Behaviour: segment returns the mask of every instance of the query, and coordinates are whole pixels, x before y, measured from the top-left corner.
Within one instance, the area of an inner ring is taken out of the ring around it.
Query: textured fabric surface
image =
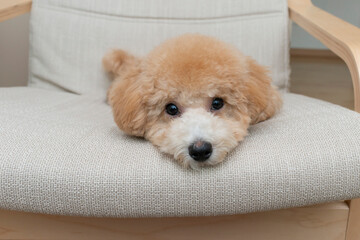
[[[0,208],[56,214],[123,217],[219,215],[242,213],[298,206],[360,197],[360,115],[341,107],[295,94],[284,94],[284,109],[273,118],[250,128],[249,135],[227,158],[221,165],[196,171],[182,168],[170,158],[161,154],[158,150],[145,140],[126,136],[117,128],[113,121],[110,107],[105,103],[86,96],[79,96],[67,93],[29,88],[0,88]]]
[[[169,38],[185,33],[200,33],[216,37],[234,45],[247,55],[252,56],[262,64],[269,67],[275,84],[282,88],[286,88],[289,74],[288,67],[289,58],[288,23],[287,0],[200,0],[196,1],[188,0],[138,0],[134,1],[124,0],[34,0],[31,13],[30,62],[29,85],[42,88],[64,90],[75,93],[104,96],[109,83],[101,65],[101,60],[104,54],[113,48],[121,48],[139,56],[143,56],[160,43]]]

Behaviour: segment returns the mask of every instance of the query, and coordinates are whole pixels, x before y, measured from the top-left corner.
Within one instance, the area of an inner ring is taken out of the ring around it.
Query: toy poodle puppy
[[[163,152],[172,155],[182,165],[187,167],[196,168],[207,165],[214,165],[223,161],[228,153],[238,145],[246,136],[249,125],[263,121],[273,116],[282,105],[282,101],[278,92],[271,84],[271,80],[266,69],[258,64],[252,58],[244,56],[238,49],[214,38],[197,34],[187,34],[168,40],[157,47],[144,58],[138,58],[122,50],[113,50],[103,58],[103,67],[112,74],[114,80],[108,92],[108,101],[113,110],[114,119],[119,128],[129,135],[144,137],[155,145]]]

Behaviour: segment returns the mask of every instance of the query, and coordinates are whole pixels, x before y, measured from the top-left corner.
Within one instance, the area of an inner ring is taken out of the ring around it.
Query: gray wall
[[[360,0],[312,0],[315,5],[324,10],[331,13],[336,16],[356,26],[360,27]],[[297,25],[293,23],[292,30],[292,34],[291,47],[294,48],[322,49],[326,49],[326,47],[320,42],[307,33],[303,30]]]
[[[0,23],[0,87],[13,86],[22,86],[26,85],[28,74],[28,53],[29,29],[28,25],[29,19],[29,13],[6,21]]]
[[[11,86],[19,86],[26,85],[28,68],[28,44],[29,30],[28,26],[29,18],[29,14],[26,14],[0,23],[0,87]],[[314,4],[327,11],[355,25],[360,27],[360,0],[313,0]],[[322,49],[326,48],[317,40],[312,37],[296,25],[293,25],[291,48],[301,48]]]

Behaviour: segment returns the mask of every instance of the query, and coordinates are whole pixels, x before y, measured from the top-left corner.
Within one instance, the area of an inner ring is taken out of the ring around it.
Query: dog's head
[[[170,40],[157,47],[143,59],[137,58],[121,50],[114,50],[104,57],[103,62],[106,69],[115,75],[115,80],[109,90],[108,95],[108,100],[113,109],[114,118],[119,128],[131,135],[143,136],[157,146],[164,152],[172,155],[183,165],[195,168],[205,165],[213,165],[223,161],[226,155],[246,136],[249,125],[266,119],[273,115],[281,105],[281,100],[278,93],[271,85],[271,81],[266,70],[249,57],[245,57],[236,48],[210,37],[193,34],[188,34]]]

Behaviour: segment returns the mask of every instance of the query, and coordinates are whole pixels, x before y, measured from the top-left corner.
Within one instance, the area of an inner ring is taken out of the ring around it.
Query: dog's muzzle
[[[194,160],[199,162],[203,162],[210,158],[210,157],[212,153],[212,147],[211,143],[204,141],[196,141],[196,142],[190,145],[188,149],[189,153],[189,154]]]

